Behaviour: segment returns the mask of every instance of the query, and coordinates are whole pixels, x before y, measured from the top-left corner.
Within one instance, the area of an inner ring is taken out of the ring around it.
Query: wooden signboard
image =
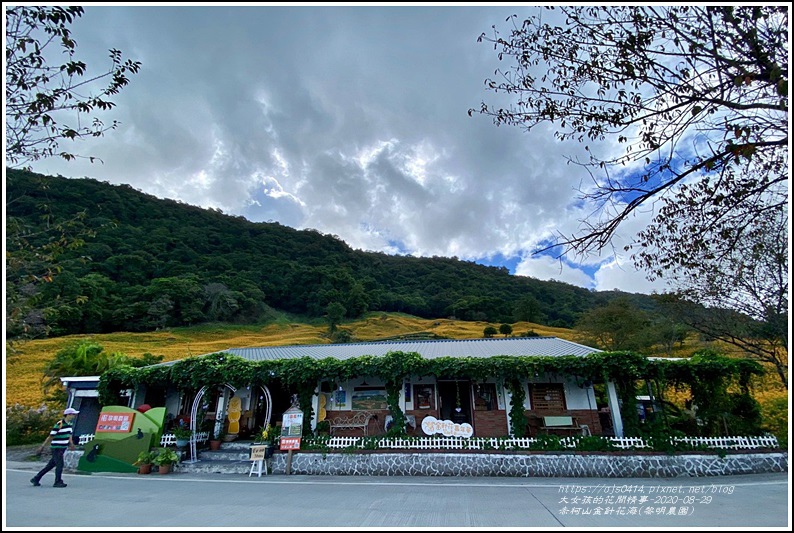
[[[254,445],[250,447],[250,451],[251,455],[249,460],[253,461],[264,460],[267,446],[263,445]]]

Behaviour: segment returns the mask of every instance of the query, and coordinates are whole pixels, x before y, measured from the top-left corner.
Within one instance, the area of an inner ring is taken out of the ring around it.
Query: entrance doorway
[[[276,380],[268,385],[272,403],[270,420],[265,420],[267,408],[263,391],[257,387],[251,389],[257,391],[254,396],[256,403],[254,407],[254,431],[269,424],[274,426],[281,423],[283,414],[290,406],[290,395],[289,390],[284,387],[280,380]]]
[[[471,380],[440,380],[438,382],[439,408],[440,418],[443,420],[451,420],[456,423],[468,423],[473,425],[472,409]]]

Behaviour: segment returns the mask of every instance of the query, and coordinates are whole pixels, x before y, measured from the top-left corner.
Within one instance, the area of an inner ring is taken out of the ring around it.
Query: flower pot
[[[171,465],[169,464],[162,464],[161,466],[160,464],[158,470],[159,474],[168,474],[171,470]]]
[[[212,451],[216,451],[220,449],[221,445],[221,440],[209,440],[210,448]]]
[[[143,465],[139,465],[138,474],[150,474],[151,472],[152,465],[150,464],[141,464]]]
[[[184,448],[188,446],[191,440],[187,439],[176,439],[176,446],[179,448]]]

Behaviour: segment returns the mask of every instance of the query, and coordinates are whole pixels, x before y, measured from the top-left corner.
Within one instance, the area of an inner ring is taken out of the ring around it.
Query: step
[[[185,459],[176,466],[176,472],[198,473],[249,474],[251,469],[250,448],[254,443],[246,440],[222,442],[220,450],[198,449],[198,460],[192,461]]]

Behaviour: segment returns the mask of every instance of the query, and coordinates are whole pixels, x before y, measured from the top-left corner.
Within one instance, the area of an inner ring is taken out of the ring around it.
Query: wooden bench
[[[588,425],[580,425],[577,420],[577,419],[571,416],[543,416],[543,422],[539,429],[548,434],[550,430],[565,431],[571,434],[580,433],[583,435],[590,435],[590,431]]]
[[[337,417],[330,421],[329,434],[333,435],[335,429],[363,429],[364,435],[368,435],[368,429],[369,423],[372,418],[376,418],[376,414],[368,411],[360,411],[349,417]]]

